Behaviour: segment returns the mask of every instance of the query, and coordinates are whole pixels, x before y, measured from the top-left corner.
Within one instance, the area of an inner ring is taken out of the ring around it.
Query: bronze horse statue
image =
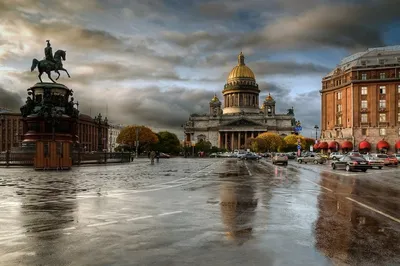
[[[36,59],[33,59],[31,69],[31,73],[37,66],[39,73],[38,77],[40,81],[41,83],[42,81],[41,76],[45,71],[50,79],[53,83],[57,83],[52,79],[51,75],[51,71],[55,71],[58,75],[59,76],[55,79],[58,80],[60,76],[59,70],[65,71],[70,79],[70,76],[67,70],[63,68],[62,60],[63,61],[67,60],[66,59],[66,51],[62,50],[59,50],[55,52],[54,57],[54,62],[47,60],[42,60],[40,61]]]

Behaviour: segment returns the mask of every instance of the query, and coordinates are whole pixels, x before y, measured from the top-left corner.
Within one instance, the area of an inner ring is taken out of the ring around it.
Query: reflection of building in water
[[[252,235],[253,221],[255,214],[255,210],[257,206],[257,199],[254,198],[255,192],[253,188],[246,182],[241,183],[242,182],[222,182],[220,189],[221,207],[221,211],[223,222],[227,230],[226,235],[230,238],[238,240],[244,240]]]
[[[33,180],[25,186],[30,188],[18,192],[22,197],[22,201],[20,215],[22,224],[28,236],[28,249],[34,251],[36,255],[30,259],[43,260],[43,257],[51,256],[53,265],[66,265],[70,262],[62,260],[62,254],[65,253],[65,246],[63,240],[66,235],[62,229],[74,226],[76,206],[76,186],[74,178],[69,175],[59,175],[56,177],[31,179]],[[26,265],[38,265],[36,261],[31,261]]]
[[[399,260],[398,255],[400,252],[400,233],[392,229],[389,225],[391,221],[380,215],[363,208],[356,204],[346,199],[346,197],[368,193],[375,194],[376,188],[372,183],[362,182],[353,178],[342,178],[337,180],[336,177],[330,174],[321,174],[322,177],[320,185],[331,189],[336,193],[329,193],[321,192],[318,199],[319,216],[315,224],[316,247],[326,256],[332,259],[335,264],[341,264],[345,263],[361,265],[366,261],[375,265],[380,264],[388,260],[395,258]],[[395,197],[394,193],[399,197],[399,193],[385,191],[379,191],[373,198],[376,203],[375,199],[384,198],[391,194]],[[383,202],[379,206],[387,206]],[[399,211],[399,203],[396,207]]]

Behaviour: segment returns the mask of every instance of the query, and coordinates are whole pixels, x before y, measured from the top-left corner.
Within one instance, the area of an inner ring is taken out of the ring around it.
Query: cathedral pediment
[[[242,118],[240,119],[239,119],[225,123],[220,126],[225,127],[238,127],[242,126],[247,127],[251,127],[258,126],[256,127],[262,126],[266,126],[262,124],[248,119]]]

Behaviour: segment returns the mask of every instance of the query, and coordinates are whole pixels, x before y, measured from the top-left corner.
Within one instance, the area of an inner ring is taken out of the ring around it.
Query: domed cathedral
[[[238,57],[238,64],[233,68],[228,76],[227,81],[222,91],[223,104],[216,94],[209,102],[209,114],[191,114],[188,121],[184,124],[185,141],[193,144],[203,140],[210,141],[213,146],[229,150],[242,149],[246,148],[247,139],[256,137],[260,134],[266,132],[273,132],[283,136],[290,134],[294,129],[294,109],[288,109],[286,114],[276,114],[276,102],[270,94],[265,98],[260,108],[259,97],[260,91],[254,73],[245,63],[245,57],[241,51]]]

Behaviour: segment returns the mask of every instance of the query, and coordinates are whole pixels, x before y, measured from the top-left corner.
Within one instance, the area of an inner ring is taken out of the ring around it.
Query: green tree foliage
[[[283,146],[284,146],[284,143],[282,139],[278,134],[269,132],[265,132],[267,133],[263,133],[257,136],[257,139],[261,139],[265,141],[265,151],[273,152],[276,151]]]
[[[212,146],[211,142],[202,140],[200,140],[197,144],[196,142],[195,149],[196,152],[200,152],[202,151],[206,153],[210,152],[210,151],[212,147]]]
[[[162,131],[157,134],[158,140],[159,140],[157,144],[153,145],[153,149],[165,153],[167,153],[175,155],[179,154],[181,147],[180,142],[176,134],[166,131]]]
[[[117,138],[116,142],[122,146],[124,146],[130,149],[131,150],[135,150],[136,132],[136,128],[139,128],[139,133],[138,137],[139,143],[139,150],[142,151],[149,148],[152,145],[158,142],[158,138],[156,134],[149,128],[145,126],[131,125],[122,129],[120,133]]]

